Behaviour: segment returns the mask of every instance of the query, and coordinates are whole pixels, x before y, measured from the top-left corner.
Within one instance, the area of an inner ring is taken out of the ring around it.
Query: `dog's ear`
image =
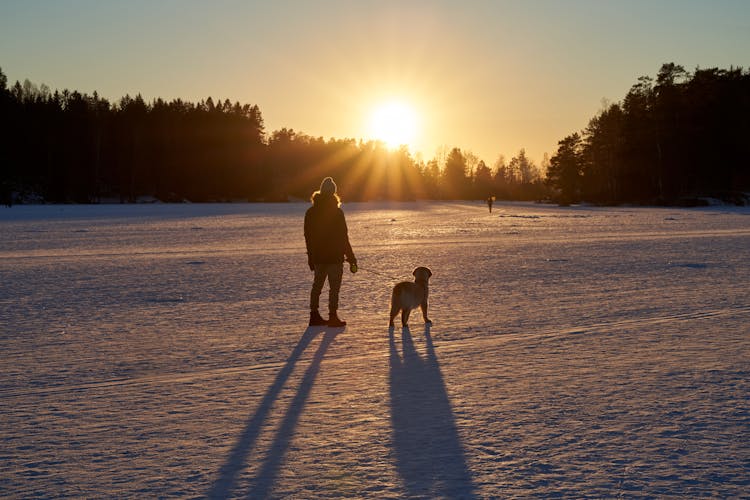
[[[424,268],[426,269],[428,273],[428,277],[431,277],[432,275],[432,273],[430,269],[428,268]]]
[[[417,272],[419,269],[420,268],[415,268],[412,274],[416,277],[417,276]]]

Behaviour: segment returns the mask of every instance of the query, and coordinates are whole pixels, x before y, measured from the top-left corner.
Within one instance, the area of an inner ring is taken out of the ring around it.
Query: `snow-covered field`
[[[302,218],[307,204],[251,205],[20,206],[0,210],[0,497],[146,498],[161,497],[319,498],[698,497],[750,498],[750,209],[562,208],[529,204],[499,204],[491,215],[481,203],[344,204],[360,273],[344,275],[340,315],[350,323],[345,329],[307,329],[310,274],[304,253]],[[431,267],[431,328],[425,328],[417,311],[408,330],[386,328],[390,287],[420,265]]]

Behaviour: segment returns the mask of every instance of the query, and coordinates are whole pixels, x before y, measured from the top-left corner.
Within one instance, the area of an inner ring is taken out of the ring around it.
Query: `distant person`
[[[340,207],[340,199],[337,193],[337,187],[332,177],[326,177],[322,182],[318,191],[314,192],[311,198],[312,206],[305,212],[304,229],[309,268],[315,274],[310,296],[310,326],[322,326],[341,327],[347,324],[338,317],[339,293],[342,281],[344,256],[350,264],[351,273],[356,272],[356,260],[348,238],[348,230],[343,211]],[[319,313],[319,300],[326,278],[329,285],[329,317],[326,321]]]
[[[492,208],[495,197],[493,196],[489,196],[486,201],[489,209],[489,213],[492,213]]]

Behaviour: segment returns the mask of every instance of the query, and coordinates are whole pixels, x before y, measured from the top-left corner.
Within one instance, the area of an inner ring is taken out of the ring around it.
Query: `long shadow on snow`
[[[425,325],[424,333],[426,344],[426,352],[424,358],[417,352],[408,327],[402,330],[402,353],[398,353],[392,329],[390,336],[390,392],[394,450],[398,472],[410,496],[461,498],[476,498],[475,488],[468,468],[452,410],[432,342],[429,325]]]
[[[219,473],[219,477],[208,492],[207,497],[213,499],[220,499],[229,497],[235,487],[239,474],[246,466],[251,452],[273,405],[303,352],[320,332],[325,331],[324,337],[304,375],[296,394],[289,406],[271,447],[268,452],[262,468],[255,480],[252,490],[248,495],[249,499],[265,497],[272,486],[292,437],[295,428],[319,370],[324,355],[340,330],[323,330],[322,328],[308,327],[266,393],[256,411],[250,419]]]

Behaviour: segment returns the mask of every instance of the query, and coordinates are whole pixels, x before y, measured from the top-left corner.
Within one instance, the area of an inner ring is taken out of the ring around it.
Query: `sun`
[[[384,102],[373,108],[370,117],[370,136],[374,139],[382,141],[390,148],[396,148],[404,145],[408,147],[413,145],[414,140],[416,139],[418,128],[418,117],[416,112],[412,106],[405,102],[394,100],[392,101]]]

